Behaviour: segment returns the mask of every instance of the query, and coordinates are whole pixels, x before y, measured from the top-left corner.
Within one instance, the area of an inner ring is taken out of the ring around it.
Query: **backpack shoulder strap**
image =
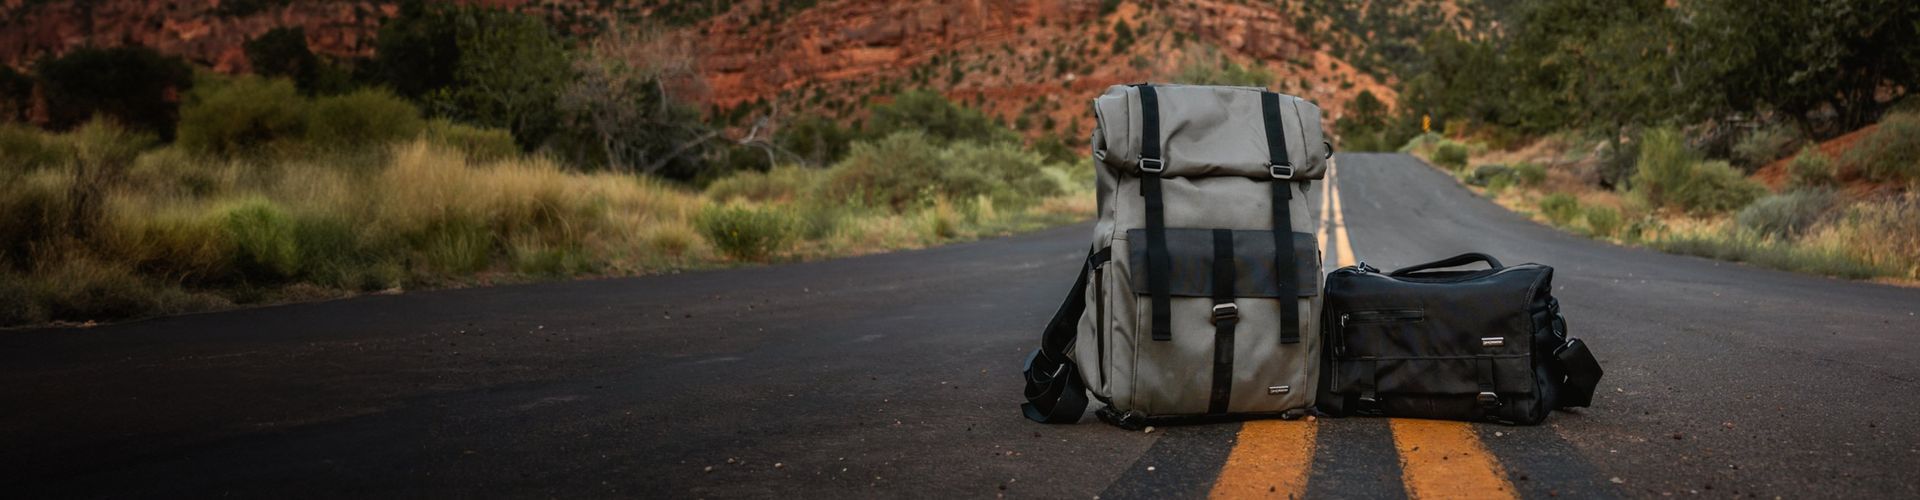
[[[1025,385],[1024,392],[1026,402],[1021,405],[1023,414],[1029,419],[1037,422],[1055,424],[1076,423],[1082,416],[1088,404],[1084,383],[1074,363],[1066,354],[1076,335],[1079,320],[1085,309],[1085,292],[1092,269],[1110,259],[1110,248],[1106,248],[1089,254],[1065,299],[1043,331],[1040,348],[1035,350],[1026,361],[1023,372]]]

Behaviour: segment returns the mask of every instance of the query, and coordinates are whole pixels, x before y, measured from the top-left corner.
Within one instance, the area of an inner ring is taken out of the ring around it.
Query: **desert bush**
[[[304,134],[307,101],[289,80],[243,76],[227,80],[217,77],[203,78],[196,88],[188,97],[180,115],[178,144],[194,152],[219,156],[250,155],[266,151],[271,147],[288,148]]]
[[[1617,233],[1622,225],[1623,221],[1621,213],[1614,208],[1602,206],[1588,206],[1585,211],[1585,221],[1590,232],[1594,236],[1605,238],[1611,237]]]
[[[1820,220],[1836,200],[1832,192],[1823,190],[1799,190],[1788,193],[1764,197],[1741,209],[1736,216],[1738,226],[1765,236],[1777,238],[1795,238],[1806,232]]]
[[[1880,122],[1877,129],[1858,142],[1848,151],[1842,155],[1841,163],[1848,168],[1859,172],[1870,180],[1899,182],[1920,180],[1920,114],[1900,113],[1889,115]]]
[[[1680,209],[1694,213],[1718,213],[1740,208],[1762,195],[1766,190],[1723,161],[1701,161],[1697,154],[1686,149],[1678,133],[1668,129],[1655,129],[1647,132],[1642,138],[1640,162],[1633,178],[1632,189],[1657,206]]]
[[[162,304],[159,291],[151,284],[143,280],[124,264],[85,258],[71,258],[58,261],[37,276],[39,300],[45,306],[48,319],[76,321],[133,317],[154,313]]]
[[[1809,187],[1831,186],[1837,184],[1837,175],[1835,167],[1831,158],[1814,146],[1809,145],[1801,150],[1787,166],[1788,174],[1794,186]]]
[[[1732,146],[1732,157],[1736,165],[1748,171],[1755,170],[1792,152],[1803,140],[1797,128],[1783,124],[1779,124],[1756,129],[1746,135]]]
[[[232,242],[234,265],[248,283],[271,283],[284,281],[297,275],[301,270],[301,252],[298,246],[296,225],[293,218],[280,207],[265,199],[251,199],[239,203],[225,211],[222,222],[226,237]]]
[[[22,124],[0,123],[0,180],[24,172],[58,166],[66,162],[72,154],[66,146],[52,136]]]
[[[392,143],[411,139],[420,133],[424,127],[419,110],[410,103],[384,89],[376,88],[359,90],[343,95],[323,97],[315,99],[305,117],[306,139],[316,146],[338,149],[383,148]]]
[[[695,224],[710,243],[733,259],[745,261],[756,261],[764,259],[784,245],[791,235],[790,229],[791,219],[776,209],[761,209],[734,205],[721,207],[711,207],[701,212],[695,219]]]
[[[1456,171],[1466,168],[1469,158],[1469,150],[1465,145],[1450,141],[1443,141],[1437,146],[1432,157],[1437,165]]]
[[[519,150],[511,133],[504,129],[478,127],[454,122],[443,119],[433,119],[425,124],[422,135],[432,143],[451,147],[463,154],[467,159],[477,162],[488,162],[508,158],[518,154]]]
[[[799,200],[814,190],[827,171],[823,169],[792,166],[781,166],[766,172],[744,172],[722,178],[708,185],[705,192],[709,198],[719,202],[742,200],[756,202],[787,202]]]
[[[1492,183],[1497,179],[1505,179],[1509,185],[1513,174],[1513,169],[1504,165],[1492,164],[1486,164],[1475,167],[1467,179],[1467,183],[1471,185],[1486,186]]]
[[[47,312],[33,287],[25,277],[4,271],[0,271],[0,325],[30,324],[46,321]]]
[[[1539,185],[1544,182],[1547,176],[1547,172],[1545,167],[1538,163],[1521,163],[1513,167],[1515,179],[1519,185],[1530,187],[1534,187]]]
[[[1233,61],[1219,50],[1207,45],[1197,50],[1185,50],[1175,81],[1187,84],[1245,86],[1266,88],[1275,81],[1274,75],[1256,62],[1252,65],[1244,66]]]
[[[1044,175],[1044,165],[1037,154],[1006,143],[984,145],[967,141],[953,143],[943,148],[919,132],[901,132],[871,143],[857,143],[846,159],[829,170],[817,193],[822,200],[888,207],[899,213],[910,207],[930,202],[936,195],[956,199],[969,199],[979,195],[987,195],[1010,206],[1024,206],[1036,198],[1058,191],[1060,185]]]
[[[1844,254],[1883,270],[1889,275],[1910,279],[1920,279],[1920,193],[1908,192],[1900,195],[1858,203],[1846,209],[1833,223],[1824,225],[1803,238],[1828,247],[1842,249]]]
[[[0,214],[5,214],[0,220],[0,260],[20,267],[34,261],[35,254],[46,249],[50,244],[71,236],[70,228],[75,224],[73,206],[70,200],[73,178],[64,172],[42,172],[29,173],[0,185]]]
[[[1565,226],[1572,222],[1577,216],[1581,215],[1581,206],[1578,200],[1571,195],[1563,193],[1554,193],[1541,199],[1539,205],[1542,213],[1556,226]]]
[[[907,131],[918,131],[925,137],[940,141],[1008,142],[1017,141],[1019,136],[978,110],[953,103],[940,94],[930,90],[914,90],[894,95],[890,101],[871,107],[864,125],[864,135],[876,139]]]

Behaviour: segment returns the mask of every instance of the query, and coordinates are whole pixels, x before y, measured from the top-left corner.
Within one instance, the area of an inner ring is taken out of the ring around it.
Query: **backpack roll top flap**
[[[1142,169],[1143,140],[1157,141],[1160,153],[1160,177],[1236,176],[1264,179],[1278,177],[1296,181],[1320,179],[1325,174],[1330,147],[1321,128],[1321,108],[1295,96],[1270,92],[1254,87],[1154,85],[1159,137],[1145,138],[1141,94],[1139,87],[1116,85],[1094,101],[1097,125],[1093,145],[1095,159],[1112,169],[1133,173],[1154,171],[1154,164]],[[1275,143],[1284,143],[1285,155],[1275,157],[1269,147],[1269,123],[1279,124]],[[1273,158],[1284,158],[1284,165],[1274,165]]]

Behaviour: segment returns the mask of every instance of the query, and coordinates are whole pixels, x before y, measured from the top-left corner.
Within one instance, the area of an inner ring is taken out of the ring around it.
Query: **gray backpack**
[[[1073,423],[1083,417],[1089,393],[1107,405],[1096,413],[1105,421],[1129,428],[1160,421],[1302,415],[1314,405],[1319,363],[1320,257],[1306,195],[1310,180],[1323,177],[1332,146],[1323,140],[1319,108],[1308,101],[1258,88],[1145,84],[1113,87],[1093,102],[1098,124],[1091,142],[1098,175],[1098,221],[1086,262],[1072,290],[1043,333],[1042,346],[1027,359],[1025,416],[1044,423]]]

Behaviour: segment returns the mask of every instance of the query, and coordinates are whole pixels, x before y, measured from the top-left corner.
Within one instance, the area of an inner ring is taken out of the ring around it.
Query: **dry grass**
[[[773,260],[809,259],[921,247],[1080,220],[1092,214],[1093,197],[1087,177],[1060,167],[1036,165],[1027,180],[1054,194],[1031,203],[1005,204],[998,199],[1022,199],[1021,186],[952,197],[933,189],[926,202],[909,202],[898,208],[839,203],[817,195],[827,171],[788,168],[719,183],[704,193],[648,177],[575,171],[543,157],[485,153],[476,158],[469,149],[430,137],[398,144],[383,153],[257,160],[211,159],[169,145],[122,158],[104,154],[0,171],[0,237],[6,240],[0,251],[0,325],[108,320],[263,303],[338,297],[360,292],[507,282],[575,276],[633,275],[738,262],[701,230],[700,213],[745,199],[790,222],[790,236],[766,253]],[[44,135],[49,144],[80,144],[70,151],[115,151],[97,144],[114,136],[95,129],[92,136]]]
[[[1641,196],[1596,188],[1593,171],[1599,150],[1591,145],[1554,136],[1514,150],[1489,152],[1472,158],[1471,165],[1532,163],[1546,166],[1546,180],[1536,186],[1468,187],[1502,205],[1542,223],[1592,237],[1623,244],[1642,244],[1664,251],[1746,263],[1773,268],[1858,279],[1888,279],[1903,283],[1920,278],[1920,194],[1911,190],[1841,189],[1842,197],[1817,214],[1795,214],[1806,228],[1787,232],[1741,225],[1732,213],[1690,214],[1681,209],[1662,210]],[[1557,199],[1547,205],[1565,206],[1570,199],[1580,208],[1550,217],[1540,208],[1549,196]],[[1433,151],[1433,138],[1407,148],[1417,155]],[[1782,175],[1783,163],[1778,162],[1757,176]]]

